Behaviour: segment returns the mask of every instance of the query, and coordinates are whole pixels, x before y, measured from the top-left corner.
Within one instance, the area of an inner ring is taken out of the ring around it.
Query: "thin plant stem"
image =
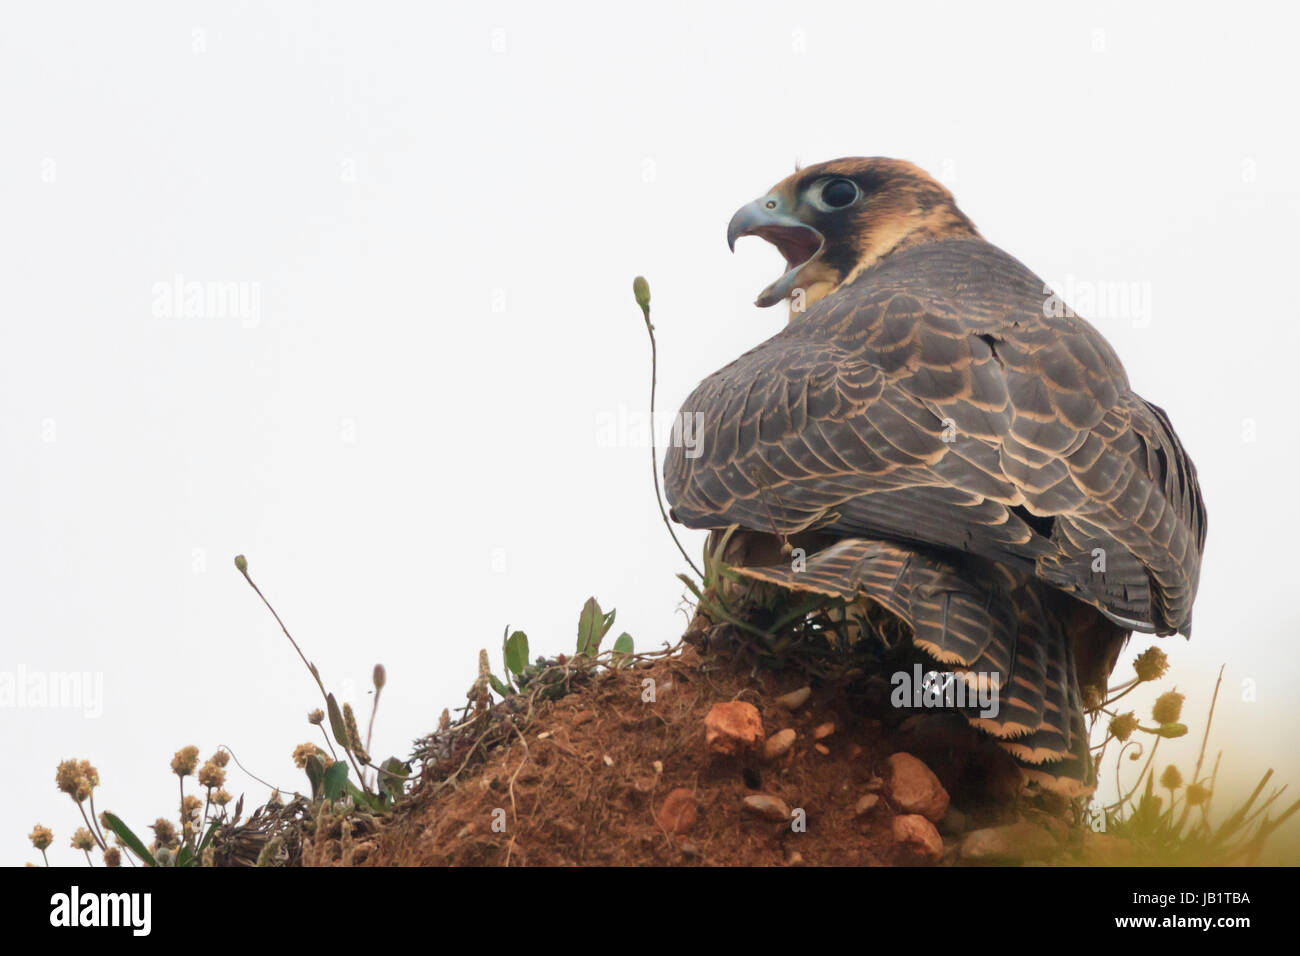
[[[657,345],[650,317],[649,293],[646,285],[644,302],[638,293],[638,304],[642,311],[651,346],[650,420],[651,420],[650,451],[655,498],[664,523],[680,553],[697,577],[703,580],[704,576],[685,550],[673,529],[662,499],[658,470],[657,450],[653,427],[657,378]],[[642,278],[641,283],[634,283],[634,289],[645,282]]]

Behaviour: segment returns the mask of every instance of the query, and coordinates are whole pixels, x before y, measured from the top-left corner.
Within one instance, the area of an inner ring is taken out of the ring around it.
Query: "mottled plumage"
[[[1068,777],[1087,778],[1075,656],[1090,669],[1084,679],[1102,685],[1129,630],[1189,634],[1207,520],[1194,469],[1163,411],[1133,393],[1120,360],[1099,332],[1082,319],[1044,306],[1052,293],[1023,264],[982,239],[942,187],[907,163],[878,160],[843,160],[802,170],[736,216],[731,232],[769,237],[786,253],[792,269],[773,286],[799,308],[782,331],[706,379],[683,404],[682,413],[703,416],[698,458],[671,448],[665,464],[666,491],[676,520],[694,528],[740,527],[783,535],[814,530],[829,549],[813,556],[805,573],[782,566],[747,569],[751,576],[793,588],[875,600],[912,626],[919,647],[938,658],[1005,674],[1014,705],[993,733],[1020,741],[1007,747],[1031,762],[1079,760],[1081,767],[1053,766]],[[827,204],[851,194],[843,179],[857,187],[856,199],[843,209]]]

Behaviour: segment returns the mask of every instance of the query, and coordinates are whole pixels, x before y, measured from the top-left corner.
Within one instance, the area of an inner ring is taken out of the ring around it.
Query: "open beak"
[[[756,235],[774,244],[787,261],[787,272],[761,292],[755,302],[758,307],[764,308],[775,304],[790,296],[796,287],[801,269],[819,256],[824,247],[824,238],[821,233],[792,215],[782,210],[783,202],[778,195],[769,195],[756,200],[739,209],[728,224],[727,242],[733,253],[738,237]]]

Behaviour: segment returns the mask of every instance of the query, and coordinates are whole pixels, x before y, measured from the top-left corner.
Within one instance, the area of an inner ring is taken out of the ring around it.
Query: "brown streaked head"
[[[892,252],[919,243],[958,238],[980,238],[976,228],[959,209],[948,190],[912,163],[894,159],[876,157],[839,159],[804,168],[777,184],[765,195],[736,211],[726,233],[730,248],[740,236],[757,235],[773,243],[787,260],[787,272],[761,292],[755,304],[762,308],[790,298],[792,315],[798,306],[807,307],[831,293]]]

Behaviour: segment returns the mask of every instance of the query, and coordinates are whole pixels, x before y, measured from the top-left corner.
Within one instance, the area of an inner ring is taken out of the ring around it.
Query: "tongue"
[[[788,297],[794,290],[801,267],[793,267],[777,280],[763,290],[755,301],[757,307],[766,308],[776,304]]]

